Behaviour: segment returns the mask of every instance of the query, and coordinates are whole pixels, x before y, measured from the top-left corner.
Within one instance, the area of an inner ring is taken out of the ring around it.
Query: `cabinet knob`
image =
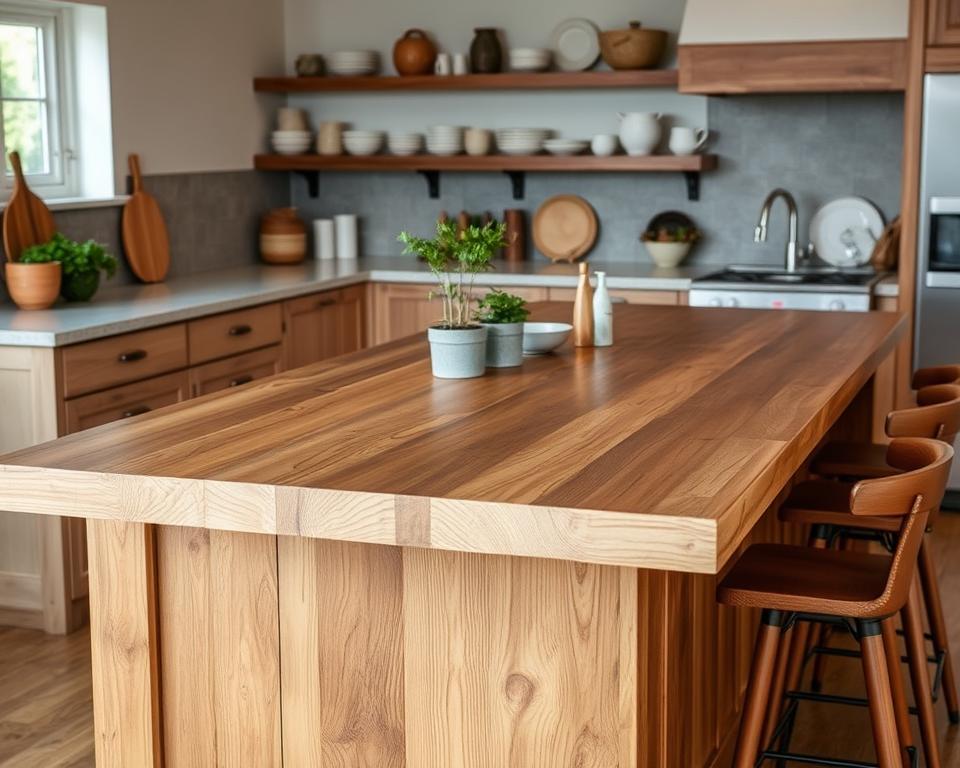
[[[242,336],[250,334],[253,330],[251,326],[246,324],[243,324],[230,327],[228,331],[228,335],[234,337],[238,336]]]
[[[229,387],[236,387],[253,381],[253,376],[248,374],[236,377],[229,382]]]
[[[125,411],[121,414],[121,418],[125,419],[144,414],[151,411],[150,407],[146,405],[140,405],[142,406],[137,406]]]
[[[148,355],[147,351],[142,349],[136,349],[119,354],[117,359],[121,363],[126,363],[139,361],[145,359]]]

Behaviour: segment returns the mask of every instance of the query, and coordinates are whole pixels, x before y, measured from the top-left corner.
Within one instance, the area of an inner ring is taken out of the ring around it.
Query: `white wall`
[[[107,6],[116,173],[118,181],[125,178],[127,154],[138,151],[147,174],[250,169],[254,153],[261,151],[276,100],[254,94],[251,81],[254,76],[284,70],[283,0],[89,0],[89,4]]]
[[[551,30],[564,19],[586,16],[602,29],[623,28],[634,18],[648,26],[678,33],[683,13],[684,0],[648,0],[639,8],[635,0],[598,0],[586,5],[580,0],[438,0],[284,0],[288,71],[299,53],[319,53],[360,48],[380,50],[387,72],[392,73],[392,46],[408,28],[421,27],[447,52],[467,52],[477,26],[492,26],[504,30],[508,47],[549,47]],[[291,102],[308,108],[316,121],[327,119],[345,120],[363,128],[423,130],[428,124],[441,122],[492,127],[531,125],[558,129],[564,135],[579,137],[618,130],[616,111],[655,111],[671,115],[672,122],[706,126],[706,99],[695,96],[681,96],[671,89],[645,90],[581,91],[522,93],[362,94],[299,98]]]

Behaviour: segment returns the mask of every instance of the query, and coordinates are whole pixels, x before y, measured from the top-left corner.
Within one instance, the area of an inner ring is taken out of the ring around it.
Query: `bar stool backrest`
[[[941,384],[951,384],[960,383],[960,365],[945,365],[918,369],[914,374],[912,382],[912,389],[919,390],[929,386]]]
[[[940,505],[945,491],[954,451],[951,446],[940,440],[925,438],[895,438],[888,447],[887,463],[900,470],[900,474],[858,482],[851,491],[850,512],[856,515],[885,516],[898,516],[903,518],[898,542],[891,561],[891,567],[884,592],[879,602],[880,615],[891,615],[902,608],[907,600],[928,515]]]
[[[952,384],[940,384],[922,388],[917,393],[918,406],[894,411],[889,414],[886,421],[886,432],[889,437],[921,437],[936,438],[953,444],[960,427],[960,385]]]

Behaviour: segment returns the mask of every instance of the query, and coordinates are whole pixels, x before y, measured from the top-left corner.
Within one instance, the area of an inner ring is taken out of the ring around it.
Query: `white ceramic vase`
[[[516,367],[522,365],[523,351],[523,322],[516,323],[484,324],[488,331],[486,353],[486,366],[495,368]]]
[[[621,120],[619,135],[620,143],[629,156],[641,156],[653,153],[660,141],[661,137],[660,113],[640,112],[618,113]]]
[[[474,328],[452,329],[428,328],[428,339],[430,344],[432,372],[435,377],[447,379],[461,379],[478,377],[484,375],[486,360],[486,345],[488,330],[485,325]]]

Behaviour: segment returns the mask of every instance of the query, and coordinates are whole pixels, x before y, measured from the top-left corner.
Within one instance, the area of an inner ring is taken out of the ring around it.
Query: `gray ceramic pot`
[[[523,361],[523,322],[516,323],[485,324],[488,330],[486,354],[486,366],[498,368],[520,366]]]
[[[487,327],[481,326],[475,328],[451,329],[428,328],[428,339],[430,344],[432,371],[434,376],[439,378],[454,379],[472,378],[482,376],[485,370],[487,331]]]

